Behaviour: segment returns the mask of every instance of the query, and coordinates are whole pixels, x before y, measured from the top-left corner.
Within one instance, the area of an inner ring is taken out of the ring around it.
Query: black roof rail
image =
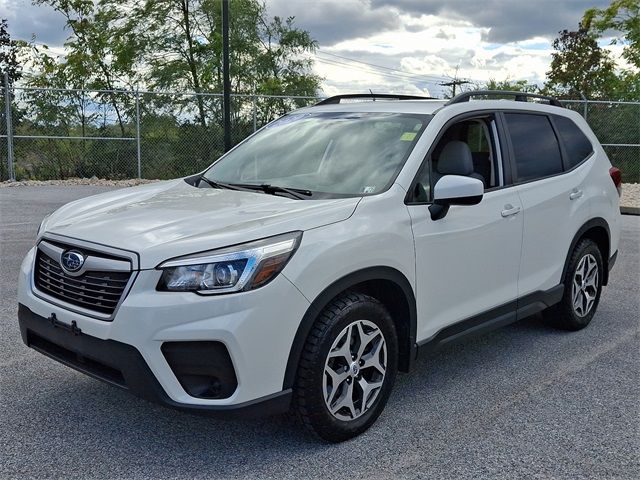
[[[477,90],[475,91],[463,92],[450,100],[447,105],[455,104],[469,101],[470,98],[478,96],[513,96],[515,101],[527,102],[529,98],[541,99],[547,101],[551,106],[563,107],[563,104],[556,98],[549,96],[531,93],[516,91],[484,90]]]
[[[365,94],[342,94],[329,97],[315,104],[314,106],[337,104],[340,104],[342,99],[370,99],[374,101],[377,99],[408,100],[433,100],[433,97],[428,97],[409,95],[383,94],[363,93]]]

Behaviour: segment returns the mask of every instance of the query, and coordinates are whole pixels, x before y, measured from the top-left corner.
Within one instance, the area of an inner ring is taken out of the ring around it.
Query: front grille
[[[70,276],[64,272],[58,262],[48,256],[39,249],[37,253],[34,279],[36,288],[44,293],[68,303],[89,310],[108,315],[113,314],[126,288],[131,276],[132,272],[116,272],[88,271],[79,276]]]

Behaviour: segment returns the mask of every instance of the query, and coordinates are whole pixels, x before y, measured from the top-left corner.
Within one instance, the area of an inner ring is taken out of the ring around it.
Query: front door
[[[517,284],[522,240],[523,219],[521,202],[515,189],[509,188],[486,193],[479,205],[470,206],[452,206],[444,219],[432,221],[426,206],[410,206],[416,253],[416,288],[418,323],[417,340],[426,340],[445,327],[516,299],[518,294]]]
[[[452,206],[445,217],[435,221],[431,219],[427,205],[414,202],[408,205],[414,235],[416,258],[416,290],[418,321],[417,342],[429,339],[445,327],[516,300],[518,295],[518,280],[523,230],[522,205],[516,188],[505,188],[500,146],[496,139],[495,119],[490,117],[466,120],[451,125],[440,138],[417,181],[425,184],[415,189],[426,198],[430,198],[429,187],[433,179],[452,172],[438,170],[438,152],[442,150],[441,142],[462,141],[469,145],[474,159],[474,171],[470,174],[485,181],[485,193],[481,203],[471,206]],[[478,135],[486,135],[486,141],[478,141]],[[477,148],[482,143],[486,148]]]

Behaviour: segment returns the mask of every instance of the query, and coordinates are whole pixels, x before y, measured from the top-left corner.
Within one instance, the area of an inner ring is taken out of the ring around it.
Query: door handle
[[[507,217],[519,213],[521,209],[522,208],[518,206],[514,207],[510,204],[506,204],[504,208],[505,208],[501,213],[502,217]]]
[[[569,196],[570,200],[574,200],[578,199],[583,196],[583,191],[576,188],[574,188],[570,194]]]

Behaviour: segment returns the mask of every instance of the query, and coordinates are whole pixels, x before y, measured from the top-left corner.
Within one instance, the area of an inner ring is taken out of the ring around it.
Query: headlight
[[[303,232],[293,232],[237,246],[174,259],[165,262],[158,267],[163,273],[157,288],[161,291],[193,291],[204,294],[220,294],[254,289],[264,285],[270,281],[282,270],[297,248]]]

